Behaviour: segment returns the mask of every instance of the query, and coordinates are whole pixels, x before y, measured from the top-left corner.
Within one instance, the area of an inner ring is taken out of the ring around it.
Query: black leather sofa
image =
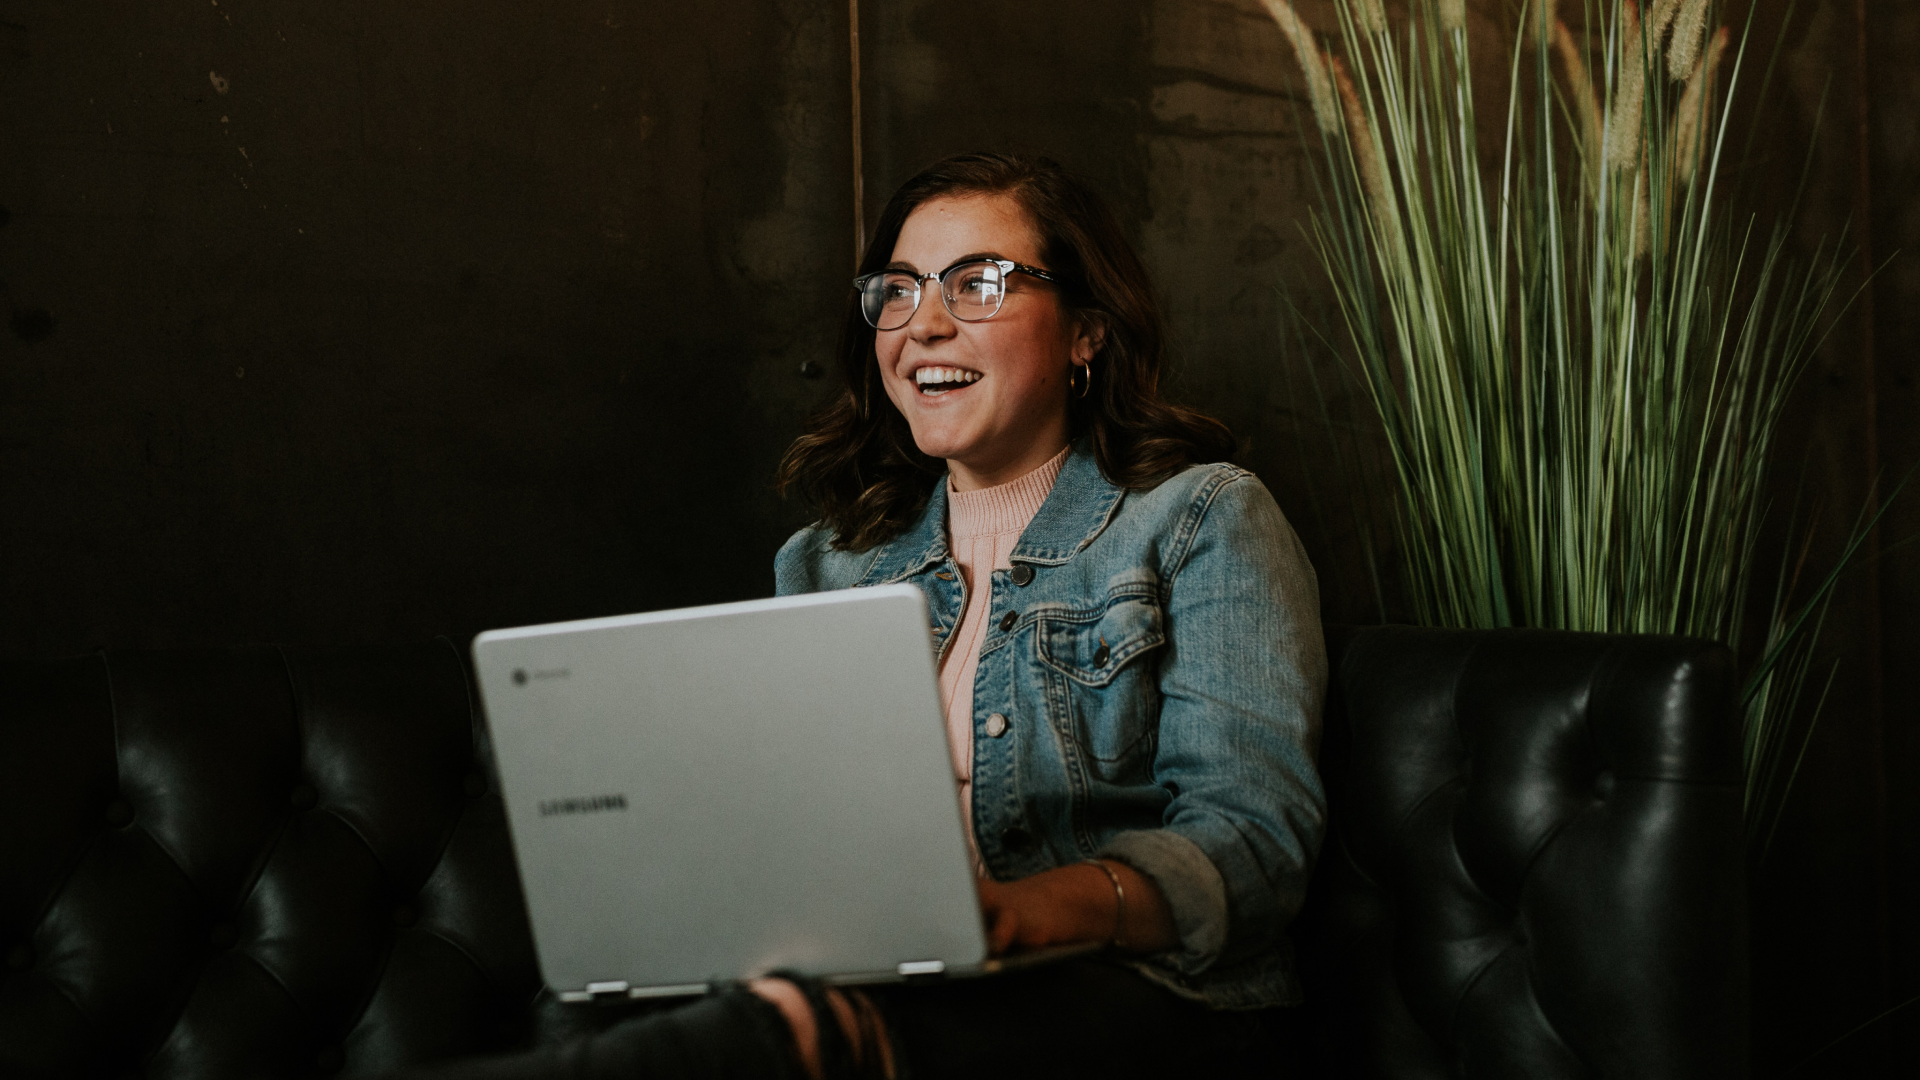
[[[0,1076],[202,1078],[346,1075],[562,1037],[581,1017],[543,994],[462,653],[440,642],[397,649],[323,652],[268,648],[108,654],[0,667],[0,879]],[[1531,632],[1444,632],[1385,627],[1331,632],[1336,677],[1323,752],[1334,825],[1298,935],[1309,978],[1316,1062],[1327,1075],[1414,1077],[1716,1077],[1745,1075],[1745,924],[1738,747],[1727,652],[1707,642]]]

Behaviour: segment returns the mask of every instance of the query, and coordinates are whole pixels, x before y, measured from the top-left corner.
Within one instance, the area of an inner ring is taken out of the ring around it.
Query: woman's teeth
[[[975,382],[982,378],[981,373],[958,368],[944,367],[923,367],[915,371],[914,379],[922,395],[936,396]]]

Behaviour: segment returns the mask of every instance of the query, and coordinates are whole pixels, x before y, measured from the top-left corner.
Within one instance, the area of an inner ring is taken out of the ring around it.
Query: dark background
[[[768,594],[772,551],[807,515],[772,493],[772,467],[822,389],[801,364],[828,359],[856,236],[848,9],[837,0],[544,0],[334,0],[0,0],[0,507],[0,653],[45,657],[105,647],[385,641]],[[1229,421],[1308,543],[1336,622],[1382,618],[1349,505],[1381,505],[1340,470],[1349,430],[1328,439],[1313,382],[1348,416],[1338,366],[1289,344],[1283,283],[1311,322],[1331,323],[1300,224],[1312,198],[1310,148],[1297,137],[1298,82],[1288,51],[1257,0],[867,0],[861,22],[863,180],[869,221],[895,183],[938,154],[988,145],[1051,152],[1107,192],[1154,270],[1169,310],[1179,392]],[[1889,550],[1847,579],[1828,640],[1841,672],[1773,851],[1754,873],[1755,1046],[1759,1073],[1778,1076],[1865,1020],[1920,991],[1916,679],[1920,559],[1895,542],[1920,533],[1918,497],[1900,504],[1874,544]],[[1825,121],[1796,238],[1804,252],[1853,221],[1865,268],[1920,236],[1920,10],[1898,0],[1800,0],[1761,0],[1761,41],[1786,41],[1750,179],[1761,210],[1786,202],[1825,93]],[[1823,514],[1818,558],[1876,483],[1920,460],[1913,410],[1920,260],[1901,256],[1874,280],[1802,384],[1779,471],[1784,500],[1804,481]],[[1794,1075],[1851,1075],[1912,1060],[1917,1006],[1824,1053]]]

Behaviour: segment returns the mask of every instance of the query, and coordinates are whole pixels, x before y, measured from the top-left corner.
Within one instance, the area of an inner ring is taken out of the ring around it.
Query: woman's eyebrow
[[[947,264],[948,268],[965,262],[981,260],[1000,260],[1005,258],[997,252],[988,251],[970,253],[952,260]],[[897,271],[915,274],[919,273],[914,264],[903,260],[896,260],[886,265],[883,269],[889,271]]]

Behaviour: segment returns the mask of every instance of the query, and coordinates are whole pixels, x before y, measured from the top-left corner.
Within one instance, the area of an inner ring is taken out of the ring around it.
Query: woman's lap
[[[990,978],[862,988],[883,1014],[903,1064],[902,1080],[945,1080],[950,1077],[1097,1077],[1101,1080],[1177,1076],[1288,1078],[1297,1076],[1297,1038],[1292,1010],[1217,1011],[1178,996],[1120,963],[1098,958],[1074,960]],[[519,1055],[446,1063],[408,1075],[437,1080],[707,1080],[801,1076],[777,1010],[740,987],[687,1004],[594,1015],[595,1006],[569,1006],[541,1049]]]
[[[919,985],[869,987],[866,991],[880,1006],[915,1080],[989,1076],[1094,1076],[1110,1078],[1180,1075],[1219,1077],[1288,1077],[1296,1074],[1289,1010],[1218,1011],[1176,995],[1122,964],[1106,959],[1082,959],[995,977]]]

